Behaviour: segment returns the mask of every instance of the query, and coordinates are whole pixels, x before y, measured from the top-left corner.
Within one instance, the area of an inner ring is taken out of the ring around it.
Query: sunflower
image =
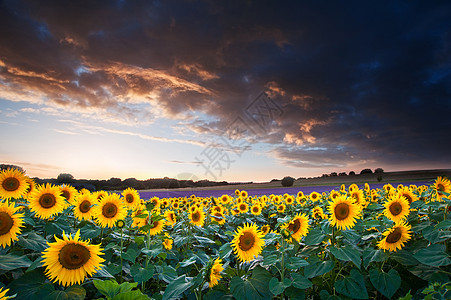
[[[77,191],[73,186],[64,184],[65,185],[60,186],[61,192],[62,192],[62,196],[64,197],[68,204],[74,204],[75,198],[78,192]]]
[[[218,282],[222,277],[220,273],[224,270],[224,269],[221,263],[222,263],[222,259],[218,258],[214,261],[212,268],[211,266],[210,274],[209,287],[211,288],[218,284]]]
[[[144,225],[150,225],[150,228],[148,229],[148,233],[152,236],[156,235],[162,232],[165,226],[165,222],[164,218],[160,218],[158,215],[156,218],[154,216],[150,216],[145,219],[146,220],[146,224]]]
[[[249,208],[248,204],[246,202],[243,202],[239,203],[237,207],[239,212],[242,213],[247,213],[249,209]]]
[[[231,243],[233,248],[234,253],[237,255],[238,260],[245,262],[249,262],[259,255],[262,251],[264,244],[263,234],[258,228],[256,224],[250,224],[246,223],[243,227],[239,226],[235,232],[234,238]]]
[[[240,197],[244,198],[245,200],[248,196],[248,192],[244,190],[240,191]]]
[[[8,296],[6,296],[6,294],[9,290],[10,289],[5,289],[4,291],[2,286],[0,289],[0,300],[4,300],[9,299],[11,298]]]
[[[96,198],[99,203],[103,197],[108,196],[109,193],[107,191],[101,190],[102,191],[97,191],[92,194],[96,197]]]
[[[288,195],[290,196],[286,197],[285,201],[287,205],[291,205],[293,204],[295,200],[294,196]]]
[[[298,197],[304,197],[304,193],[302,191],[298,191],[297,196]]]
[[[299,213],[299,214],[294,217],[291,221],[283,225],[282,228],[288,230],[290,233],[292,238],[293,238],[298,242],[299,242],[302,236],[306,236],[309,230],[308,217],[304,214]]]
[[[88,241],[80,240],[80,230],[78,230],[73,239],[71,235],[67,236],[63,233],[63,239],[59,239],[55,236],[56,242],[52,243],[48,243],[49,247],[43,252],[43,264],[46,268],[45,273],[50,280],[56,283],[57,282],[65,286],[76,284],[81,284],[87,276],[97,272],[102,267],[101,263],[106,261],[98,255],[103,255],[100,245],[90,245]]]
[[[398,191],[398,193],[399,195],[404,197],[408,201],[409,205],[413,202],[418,200],[418,197],[414,194],[410,188],[406,187],[404,187],[404,188]]]
[[[26,194],[29,183],[28,183],[25,175],[20,171],[16,169],[11,169],[9,168],[0,172],[0,198],[7,200],[13,198],[17,199],[21,197]]]
[[[168,224],[169,225],[174,225],[176,223],[177,219],[175,212],[171,210],[166,210],[164,214],[164,218],[165,217]]]
[[[331,215],[329,219],[331,225],[336,227],[339,229],[344,230],[352,228],[355,224],[357,219],[360,215],[361,211],[361,207],[351,198],[350,198],[345,195],[339,195],[336,199],[329,202],[328,209]]]
[[[117,220],[121,219],[125,219],[126,215],[127,215],[127,211],[121,200],[119,195],[115,193],[102,197],[100,203],[95,207],[95,211],[96,221],[101,227],[114,227]]]
[[[269,225],[263,225],[261,228],[261,230],[263,234],[263,236],[264,236],[271,231],[271,229]]]
[[[26,199],[36,190],[36,184],[34,180],[32,178],[26,177],[26,181],[27,181],[29,185],[25,192],[26,193],[22,196]]]
[[[202,208],[197,208],[192,212],[191,212],[189,216],[190,218],[190,223],[192,223],[194,225],[202,227],[204,223],[205,219],[205,214]]]
[[[322,208],[318,206],[317,206],[313,208],[312,213],[312,217],[315,219],[323,219],[328,217],[324,214],[324,212]]]
[[[310,193],[309,197],[312,202],[316,202],[317,201],[321,198],[321,194],[318,193],[318,192],[312,191],[314,192]]]
[[[357,188],[350,191],[350,196],[355,202],[363,207],[366,203],[363,191]]]
[[[213,212],[211,215],[211,220],[216,222],[220,225],[222,225],[226,222],[224,214],[221,212]]]
[[[146,219],[149,214],[147,210],[146,209],[145,205],[141,204],[139,204],[131,216],[133,220],[131,227],[141,227],[145,225],[146,225]]]
[[[12,242],[18,240],[17,234],[21,233],[20,227],[23,227],[24,220],[23,222],[24,215],[21,213],[17,213],[20,207],[14,207],[14,204],[9,204],[7,200],[6,202],[0,202],[0,245],[5,248],[6,246],[10,246]]]
[[[73,212],[75,217],[79,220],[91,220],[94,215],[94,212],[93,205],[97,203],[97,201],[96,196],[90,193],[89,194],[85,193],[86,194],[78,194],[75,198],[74,202],[73,203],[74,207]]]
[[[48,183],[47,184],[38,186],[34,192],[28,197],[29,207],[31,211],[35,212],[36,216],[42,219],[48,219],[57,214],[63,211],[66,205],[65,199],[62,195],[61,190],[59,186],[55,186]]]
[[[444,177],[439,176],[435,182],[433,186],[436,192],[437,196],[437,200],[440,201],[442,197],[446,197],[448,196],[443,193],[450,193],[451,187],[451,185],[450,180]]]
[[[163,242],[163,245],[166,250],[171,250],[173,246],[173,239],[168,235],[170,234],[165,233],[165,237],[166,237]]]
[[[127,188],[122,192],[123,200],[125,201],[123,201],[127,208],[133,210],[140,202],[140,197],[138,193],[135,189],[131,188]]]
[[[220,197],[219,198],[220,203],[224,204],[222,205],[226,205],[231,201],[231,197],[228,195],[225,194]]]
[[[255,204],[251,207],[251,213],[254,215],[260,215],[262,210],[260,205],[257,203]]]
[[[402,221],[402,222],[396,224],[392,227],[381,234],[385,237],[378,243],[379,250],[380,249],[391,251],[396,251],[404,246],[404,243],[411,239],[411,226]]]
[[[397,194],[387,200],[384,204],[385,209],[384,210],[384,215],[388,218],[396,223],[407,218],[409,214],[410,210],[410,206],[408,201],[404,197],[399,195],[400,194]]]
[[[277,210],[279,213],[283,213],[284,212],[286,208],[285,204],[281,203],[283,204],[280,204],[277,206]]]

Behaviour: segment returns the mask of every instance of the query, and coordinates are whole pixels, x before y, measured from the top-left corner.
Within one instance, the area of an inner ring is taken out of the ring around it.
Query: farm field
[[[360,182],[284,188],[239,185],[233,190],[216,189],[139,191],[130,188],[116,193],[79,191],[68,185],[59,186],[47,184],[39,186],[19,171],[10,169],[0,172],[0,299],[14,296],[18,299],[423,299],[450,299],[450,241],[451,237],[450,198],[451,182],[445,177],[438,176],[432,180],[416,180],[368,184]]]

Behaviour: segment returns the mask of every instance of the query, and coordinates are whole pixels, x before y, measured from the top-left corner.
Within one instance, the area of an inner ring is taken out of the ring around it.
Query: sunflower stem
[[[120,260],[121,266],[120,279],[120,283],[124,282],[123,281],[123,260],[122,256],[123,246],[123,230],[124,229],[120,228],[121,235],[120,248]]]
[[[332,270],[332,285],[331,287],[333,291],[333,294],[336,295],[335,287],[336,273],[336,269],[335,267],[336,263],[336,259],[334,255],[330,252],[329,252],[333,259],[334,265],[334,266]],[[336,240],[335,239],[335,234],[336,234],[335,230],[335,226],[332,226],[332,232],[331,243],[331,247],[335,247]]]

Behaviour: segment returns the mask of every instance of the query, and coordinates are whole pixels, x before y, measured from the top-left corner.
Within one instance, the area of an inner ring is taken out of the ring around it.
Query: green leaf
[[[29,267],[26,271],[27,272],[29,272],[36,269],[37,268],[41,267],[43,263],[44,258],[41,256],[42,257],[38,257]]]
[[[145,295],[139,290],[132,290],[134,291],[123,292],[113,297],[112,300],[146,300],[150,299],[149,297]]]
[[[361,261],[360,254],[357,250],[350,248],[341,248],[331,247],[330,250],[333,255],[338,259],[344,261],[351,261],[358,267],[356,268],[360,268]]]
[[[179,263],[181,267],[186,267],[195,263],[196,261],[196,256],[192,256],[186,260],[183,261]]]
[[[283,282],[279,282],[278,278],[274,277],[273,276],[269,282],[269,290],[270,290],[272,294],[276,296],[281,294],[287,287],[291,286],[291,280],[287,278],[284,278]]]
[[[238,300],[248,300],[271,299],[272,295],[269,289],[269,282],[272,277],[270,273],[258,265],[257,267],[253,269],[252,276],[246,279],[243,279],[239,277],[234,277],[230,282],[230,290],[233,296]]]
[[[27,249],[33,250],[39,252],[40,252],[44,251],[47,247],[47,240],[46,240],[41,236],[33,232],[31,232],[26,236],[20,236],[19,239],[18,244],[23,247]]]
[[[383,250],[379,250],[368,248],[364,250],[363,255],[363,263],[365,268],[369,268],[368,267],[371,262],[382,262],[386,260],[388,256],[385,254]]]
[[[391,298],[401,285],[401,278],[398,273],[395,269],[390,269],[389,273],[382,272],[375,268],[370,270],[370,280],[374,287],[385,296],[388,298]]]
[[[65,292],[69,300],[81,300],[85,299],[86,295],[86,291],[82,286],[78,285],[73,285],[66,289]]]
[[[291,270],[293,270],[301,268],[306,266],[310,264],[303,258],[299,257],[289,257],[288,262],[286,265],[287,268]]]
[[[121,272],[122,269],[120,265],[116,263],[110,263],[106,268],[106,269],[111,275],[115,275]]]
[[[308,245],[315,245],[320,243],[324,240],[326,236],[322,231],[320,228],[315,228],[309,231],[309,232],[305,238],[305,244]]]
[[[0,255],[0,269],[4,271],[8,271],[24,267],[29,267],[32,263],[25,255],[23,256],[17,256],[10,254],[6,254],[8,255]]]
[[[334,286],[339,293],[354,299],[368,299],[368,295],[363,276],[362,276],[358,270],[352,269],[350,273],[352,275],[343,279],[337,280]]]
[[[8,286],[11,291],[7,293],[11,295],[13,294],[17,294],[17,299],[38,300],[43,300],[37,296],[39,290],[44,284],[47,278],[42,272],[43,271],[39,269],[24,273],[22,276],[12,281]]]
[[[216,243],[212,240],[206,237],[205,237],[194,235],[195,238],[200,244],[205,246],[206,245],[214,244]]]
[[[136,263],[131,267],[130,271],[133,278],[135,282],[140,283],[148,281],[152,277],[154,273],[154,269],[155,269],[153,265],[148,265],[147,268],[143,268],[140,263]]]
[[[158,276],[159,278],[167,283],[169,283],[176,279],[178,275],[176,270],[171,266],[158,266]]]
[[[226,243],[220,247],[219,251],[219,255],[222,260],[226,259],[232,254],[233,250],[233,249],[230,243]]]
[[[262,266],[269,266],[274,264],[279,261],[279,259],[278,255],[274,254],[272,254],[263,258]]]
[[[71,228],[67,223],[63,223],[63,221],[61,220],[56,221],[58,222],[46,222],[44,226],[45,230],[46,233],[49,234],[54,235],[61,236],[63,232],[63,230],[66,234],[71,232]]]
[[[122,253],[122,258],[131,262],[132,263],[134,263],[138,254],[139,254],[137,250],[131,247],[126,251],[128,252]],[[136,245],[135,243],[134,245]]]
[[[293,283],[291,284],[295,287],[303,290],[309,288],[313,286],[312,282],[305,277],[298,273],[292,273],[291,276],[293,279]]]
[[[192,284],[193,283],[187,280],[185,275],[183,275],[178,277],[169,283],[164,292],[163,299],[164,300],[170,299],[172,298],[176,298],[180,297],[183,293],[191,287]]]
[[[326,274],[334,268],[334,263],[331,259],[327,261],[322,261],[314,263],[309,265],[304,268],[304,276],[308,278],[314,278],[314,277]]]
[[[403,249],[391,254],[391,258],[392,258],[401,264],[407,266],[412,266],[420,264],[418,263],[420,262],[416,259],[414,257],[411,253]]]
[[[304,300],[305,298],[305,294],[304,290],[296,288],[292,285],[285,290],[284,294],[291,300]]]
[[[421,249],[413,256],[421,263],[426,265],[435,267],[444,266],[451,264],[451,260],[448,255],[444,250],[445,250],[443,245],[434,244],[426,248]]]
[[[124,293],[130,291],[134,288],[137,287],[138,283],[135,282],[135,283],[124,282],[120,284],[119,289],[119,293]]]
[[[107,280],[103,281],[101,280],[93,280],[93,282],[95,286],[99,291],[102,294],[108,298],[113,298],[115,295],[119,293],[120,289],[119,285],[116,281],[112,280]]]
[[[434,244],[434,243],[438,243],[447,240],[450,236],[450,231],[445,231],[437,230],[431,226],[432,227],[425,228],[422,232],[423,236],[429,241]]]
[[[115,277],[108,272],[106,267],[105,266],[103,267],[94,274],[93,273],[93,277],[102,278],[113,278]]]
[[[449,220],[445,220],[436,225],[435,228],[436,230],[445,229],[451,228],[451,219],[447,219]]]
[[[157,257],[159,254],[164,252],[163,247],[161,246],[155,246],[155,248],[149,249],[142,249],[141,252],[153,258]]]
[[[80,236],[84,239],[92,239],[98,237],[101,233],[101,229],[100,227],[90,223],[87,223],[87,224],[80,228]]]

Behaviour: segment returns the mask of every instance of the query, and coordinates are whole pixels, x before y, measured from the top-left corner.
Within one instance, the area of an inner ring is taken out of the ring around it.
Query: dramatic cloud
[[[419,162],[435,164],[451,160],[449,132],[451,107],[451,50],[450,17],[451,5],[445,2],[387,1],[364,3],[356,1],[320,3],[237,1],[218,2],[200,1],[104,1],[3,1],[0,5],[0,27],[9,29],[0,31],[0,98],[16,102],[25,101],[34,106],[22,112],[55,114],[74,113],[84,118],[133,126],[148,124],[166,119],[177,120],[172,129],[188,137],[197,136],[197,139],[172,139],[147,135],[124,129],[114,133],[148,139],[206,146],[205,138],[219,143],[239,120],[245,128],[240,138],[248,141],[246,148],[257,141],[272,146],[269,154],[285,164],[298,167],[343,168],[356,162],[386,165]],[[264,90],[276,105],[272,110],[255,110],[255,98]],[[263,127],[255,120],[259,112],[266,115],[266,122]],[[57,129],[60,134],[77,134],[73,130]],[[104,128],[84,128],[95,131],[112,131]]]

